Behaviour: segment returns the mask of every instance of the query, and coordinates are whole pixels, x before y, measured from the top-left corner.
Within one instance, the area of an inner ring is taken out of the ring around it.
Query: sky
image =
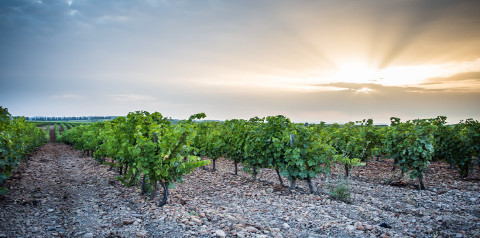
[[[295,1],[277,0],[134,0],[1,0],[0,5],[0,104],[16,116],[119,116],[140,110],[161,112],[165,116],[179,119],[204,111],[209,119],[218,120],[282,114],[297,122],[345,122],[371,118],[377,123],[387,123],[392,116],[408,119],[447,116],[450,124],[469,118],[480,120],[480,0],[299,0]]]

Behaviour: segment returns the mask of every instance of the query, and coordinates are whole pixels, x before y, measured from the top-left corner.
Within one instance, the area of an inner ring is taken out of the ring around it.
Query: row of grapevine
[[[442,159],[448,161],[454,166],[458,167],[462,176],[466,176],[473,167],[479,164],[480,128],[478,121],[470,119],[455,125],[446,125],[446,117],[439,117],[431,119],[421,119],[403,122],[398,118],[392,117],[390,126],[374,126],[372,119],[347,123],[343,125],[336,124],[328,125],[324,123],[309,125],[295,124],[283,116],[262,118],[255,117],[249,120],[229,120],[224,123],[214,122],[200,123],[196,125],[199,136],[194,141],[197,155],[209,157],[215,166],[215,160],[223,156],[234,161],[236,175],[237,164],[242,163],[244,168],[251,173],[255,181],[258,169],[263,168],[273,169],[277,172],[280,184],[283,185],[281,174],[287,177],[291,184],[290,188],[294,190],[296,180],[306,180],[313,193],[312,178],[323,173],[328,173],[333,164],[339,164],[343,166],[347,179],[352,168],[365,162],[372,158],[379,157],[394,159],[394,168],[399,168],[403,174],[408,173],[411,178],[418,178],[420,190],[425,188],[423,181],[424,174],[432,159]]]
[[[0,185],[5,179],[9,178],[13,169],[18,166],[22,159],[38,147],[46,142],[46,136],[44,131],[33,124],[28,122],[22,117],[12,117],[6,108],[0,107]],[[0,190],[0,194],[4,194],[8,191],[7,188],[0,186]]]
[[[158,182],[163,188],[163,197],[160,201],[160,206],[164,205],[168,198],[168,187],[174,186],[174,182],[181,182],[184,174],[190,173],[197,167],[203,166],[209,163],[193,155],[191,143],[196,135],[193,124],[193,120],[203,118],[204,114],[195,114],[188,120],[181,121],[174,125],[168,119],[157,112],[151,114],[144,111],[138,111],[134,113],[129,113],[127,117],[118,117],[110,121],[100,122],[78,126],[67,131],[60,137],[60,141],[74,145],[76,149],[92,152],[94,157],[101,162],[118,168],[121,174],[119,178],[125,184],[132,185],[141,181],[143,191],[150,189],[154,197],[158,188]]]
[[[434,119],[432,123],[437,126],[434,137],[435,137],[435,152],[434,159],[448,162],[453,167],[458,167],[461,177],[467,177],[472,169],[476,166],[480,164],[480,124],[478,121],[471,119],[466,120],[454,125],[446,125],[446,117],[442,116]]]
[[[333,164],[339,163],[349,168],[361,164],[357,154],[350,150],[336,145],[341,143],[346,144],[350,143],[337,139],[333,140],[333,133],[326,133],[325,129],[337,132],[331,129],[336,126],[327,127],[323,124],[317,125],[306,125],[293,123],[286,117],[280,115],[263,118],[254,117],[247,121],[239,119],[229,120],[223,123],[215,122],[207,122],[195,124],[199,135],[194,141],[197,155],[210,157],[215,165],[215,160],[223,156],[233,160],[235,167],[235,174],[237,174],[237,164],[242,163],[244,169],[252,174],[253,181],[255,180],[259,169],[268,168],[275,170],[278,176],[279,182],[283,186],[282,174],[290,180],[290,189],[295,189],[297,180],[304,180],[309,184],[310,193],[314,193],[314,187],[311,180],[320,174],[328,173]],[[366,151],[358,142],[352,149],[359,151]],[[351,139],[348,135],[343,139]]]
[[[45,134],[46,136],[46,141],[50,141],[50,126],[46,126]]]

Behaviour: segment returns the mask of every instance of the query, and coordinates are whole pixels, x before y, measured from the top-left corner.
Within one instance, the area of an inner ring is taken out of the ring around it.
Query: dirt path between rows
[[[252,182],[248,174],[240,170],[238,177],[232,174],[233,168],[232,162],[221,158],[217,162],[217,172],[197,168],[192,174],[185,176],[183,183],[176,183],[176,188],[170,190],[170,197],[167,205],[160,207],[146,197],[140,195],[139,188],[122,186],[115,178],[118,174],[68,145],[50,143],[41,147],[16,169],[14,174],[5,184],[10,190],[6,196],[0,197],[0,237],[244,237],[430,237],[480,237],[480,186],[478,181],[465,181],[458,178],[442,164],[433,165],[427,178],[428,190],[420,191],[407,187],[395,187],[373,182],[392,169],[389,161],[373,162],[367,167],[355,169],[351,181],[352,205],[335,200],[328,194],[329,186],[324,175],[313,180],[319,190],[319,195],[309,195],[304,182],[298,181],[299,189],[291,194],[286,193],[287,189],[278,185],[277,176],[274,171],[267,169],[260,170],[258,176],[261,181]]]
[[[53,126],[50,128],[49,135],[50,141],[51,143],[55,143],[56,141],[56,139],[55,130]]]
[[[146,236],[147,232],[141,222],[142,215],[140,210],[142,202],[134,189],[124,187],[114,179],[115,174],[105,166],[99,166],[96,161],[82,156],[80,152],[73,150],[70,146],[53,143],[49,143],[34,153],[29,160],[21,165],[7,184],[10,189],[9,194],[0,200],[0,237],[50,237],[54,236],[65,237],[129,237]],[[181,236],[174,232],[167,236]],[[171,230],[164,229],[164,233]],[[157,235],[163,235],[159,231]]]

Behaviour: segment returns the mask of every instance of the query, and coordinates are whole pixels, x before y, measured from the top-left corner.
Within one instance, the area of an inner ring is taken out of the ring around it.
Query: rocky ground
[[[389,161],[371,162],[368,166],[354,169],[350,182],[352,202],[348,204],[334,199],[329,195],[330,184],[336,184],[336,173],[314,179],[318,195],[309,195],[304,182],[298,182],[299,188],[290,194],[287,188],[280,186],[274,170],[262,170],[259,175],[260,181],[252,182],[250,175],[240,171],[238,176],[232,174],[233,166],[231,162],[223,159],[216,161],[217,171],[198,169],[185,177],[184,182],[171,189],[168,204],[163,207],[156,206],[157,201],[152,201],[141,195],[138,188],[124,186],[115,179],[116,173],[105,166],[66,145],[49,143],[38,150],[18,168],[5,185],[10,188],[9,194],[0,198],[0,237],[245,237],[480,237],[480,184],[478,178],[463,180],[445,164],[433,163],[425,179],[427,190],[417,191],[408,181],[402,186],[384,185],[392,176],[391,170],[392,166]]]

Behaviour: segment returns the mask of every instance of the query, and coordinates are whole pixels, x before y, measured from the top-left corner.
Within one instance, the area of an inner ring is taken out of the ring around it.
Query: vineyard
[[[152,190],[157,192],[157,182],[162,185],[164,197],[159,206],[165,205],[168,194],[168,187],[182,181],[182,175],[190,173],[193,169],[208,164],[209,160],[200,160],[207,157],[213,163],[212,171],[216,170],[216,159],[224,157],[236,164],[234,174],[238,173],[237,165],[241,163],[244,169],[252,175],[252,180],[256,181],[257,174],[260,169],[272,169],[276,171],[280,185],[284,186],[283,175],[290,183],[289,190],[295,190],[297,181],[306,181],[312,194],[317,193],[311,179],[323,174],[329,174],[333,167],[343,167],[343,177],[347,182],[351,170],[367,163],[373,158],[383,158],[394,159],[394,170],[398,169],[402,175],[396,183],[401,182],[406,174],[412,179],[418,179],[418,189],[425,189],[423,178],[431,161],[446,161],[453,167],[458,168],[460,174],[465,178],[480,162],[480,122],[470,119],[452,126],[446,124],[446,117],[441,117],[401,122],[399,118],[391,117],[391,127],[375,127],[372,120],[353,122],[343,125],[309,124],[295,124],[283,116],[271,116],[264,118],[252,118],[248,121],[236,119],[223,122],[211,122],[193,123],[194,119],[204,118],[204,114],[193,115],[190,119],[174,125],[159,113],[142,112],[129,113],[126,118],[120,117],[111,121],[76,127],[60,137],[60,141],[74,145],[76,149],[91,153],[97,160],[119,170],[123,183],[130,185],[138,184],[141,179],[142,191]],[[348,202],[348,197],[339,197]]]
[[[201,120],[207,116],[202,113],[193,115],[187,120],[173,121],[159,113],[139,111],[108,121],[82,124],[54,123],[52,128],[47,124],[46,132],[20,118],[13,118],[2,108],[2,156],[0,184],[12,174],[12,170],[30,153],[52,137],[52,129],[56,141],[73,146],[76,151],[58,144],[78,166],[68,164],[68,169],[81,166],[83,171],[91,171],[76,177],[100,176],[95,181],[104,181],[105,186],[116,184],[113,177],[125,186],[104,188],[109,191],[98,199],[109,198],[110,191],[121,204],[128,197],[134,200],[136,219],[121,222],[120,227],[98,227],[99,231],[108,228],[110,233],[91,232],[100,236],[114,235],[131,234],[128,225],[142,229],[135,236],[191,236],[284,237],[413,236],[423,237],[454,236],[465,237],[480,235],[480,209],[478,205],[480,190],[478,185],[480,158],[480,123],[472,118],[450,126],[446,117],[405,121],[392,117],[390,126],[376,126],[371,119],[343,124],[298,124],[283,116],[270,116],[265,118],[235,119],[222,122]],[[65,228],[52,227],[58,236],[72,236],[76,233]],[[169,226],[176,231],[167,232],[169,228],[164,227],[162,231],[154,230],[155,226]],[[461,217],[446,218],[460,211]],[[93,197],[91,191],[83,191]]]

